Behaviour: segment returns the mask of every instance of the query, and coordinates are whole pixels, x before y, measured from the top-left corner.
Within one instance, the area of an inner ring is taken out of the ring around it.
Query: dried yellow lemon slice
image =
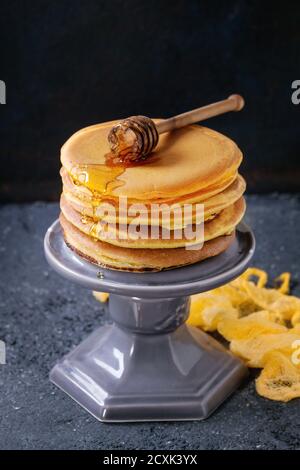
[[[266,272],[257,268],[251,267],[253,268],[248,268],[239,278],[240,280],[244,280],[249,281],[252,277],[256,277],[257,279],[257,284],[256,282],[257,287],[261,288],[265,286],[268,280],[268,276]]]
[[[255,337],[261,334],[269,333],[273,334],[287,332],[287,328],[270,320],[270,313],[267,311],[260,311],[243,318],[238,319],[226,318],[222,320],[218,323],[218,332],[223,336],[229,341],[240,339],[247,339]]]
[[[294,327],[298,325],[300,326],[300,310],[298,311],[297,311],[292,315],[291,322],[292,326]]]
[[[232,353],[238,356],[245,361],[248,367],[261,368],[265,366],[267,355],[273,351],[279,351],[291,356],[293,353],[293,345],[295,341],[300,340],[300,333],[291,333],[291,330],[285,333],[269,334],[262,334],[256,337],[239,340],[233,340],[230,345],[230,349]]]
[[[227,317],[238,318],[238,311],[232,307],[231,303],[225,296],[212,294],[210,290],[211,293],[199,294],[192,296],[191,303],[190,314],[187,322],[191,325],[200,327],[206,331],[216,331],[219,322],[222,318]]]
[[[269,318],[270,320],[283,325],[286,325],[286,321],[284,316],[281,312],[275,311],[269,311]]]
[[[104,303],[108,300],[109,296],[109,294],[104,292],[99,292],[93,291],[93,295],[96,299],[102,303]]]
[[[286,402],[292,399],[300,396],[300,365],[293,364],[290,357],[281,352],[276,351],[268,354],[264,369],[256,380],[256,388],[259,394],[270,399]]]
[[[275,282],[281,282],[281,285],[277,288],[278,292],[282,293],[283,294],[288,294],[290,290],[290,283],[291,275],[289,272],[285,272],[283,273],[275,279]]]
[[[243,291],[242,291],[236,287],[232,286],[232,284],[230,283],[223,286],[217,288],[212,291],[209,291],[213,294],[222,295],[228,298],[235,307],[239,307],[239,305],[248,300],[248,295]]]
[[[210,293],[225,296],[229,300],[233,308],[237,308],[239,312],[239,316],[243,316],[253,312],[257,310],[255,303],[251,300],[246,292],[235,285],[234,286],[233,282],[228,284],[211,291]]]
[[[291,333],[300,334],[300,324],[298,323],[289,330]]]
[[[281,313],[285,320],[290,320],[294,313],[299,310],[300,312],[300,299],[289,295],[285,295],[281,293],[275,289],[259,288],[251,282],[244,281],[245,289],[249,296],[259,307],[263,309]]]

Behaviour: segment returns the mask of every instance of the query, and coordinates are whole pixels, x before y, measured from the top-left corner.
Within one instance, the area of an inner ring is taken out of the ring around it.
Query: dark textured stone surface
[[[62,279],[48,267],[43,255],[43,237],[48,225],[58,216],[58,206],[54,204],[36,203],[32,205],[3,205],[0,210],[0,250],[1,262],[0,285],[0,338],[7,342],[7,364],[0,366],[0,449],[224,449],[277,449],[300,448],[300,400],[295,400],[286,404],[269,401],[258,396],[255,391],[253,380],[250,380],[207,420],[200,422],[150,423],[130,424],[101,424],[48,381],[48,372],[55,362],[83,339],[97,326],[107,320],[106,308],[95,301],[90,293]],[[248,198],[247,220],[255,230],[257,241],[257,249],[254,264],[266,269],[272,277],[288,269],[293,275],[295,292],[299,294],[299,261],[300,201],[298,197],[272,195],[268,196],[252,196]]]

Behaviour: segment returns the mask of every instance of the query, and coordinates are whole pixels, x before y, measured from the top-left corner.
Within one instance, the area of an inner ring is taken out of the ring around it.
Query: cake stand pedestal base
[[[115,323],[98,329],[54,367],[50,375],[52,381],[98,419],[102,421],[192,420],[205,418],[236,389],[247,372],[245,366],[236,358],[231,355],[215,340],[196,328],[187,326],[183,323],[188,315],[189,298],[151,299],[139,299],[112,295],[110,299],[111,314]]]
[[[62,275],[94,290],[111,292],[109,304],[113,324],[99,328],[57,364],[50,373],[50,380],[59,387],[100,421],[111,422],[177,420],[197,420],[205,418],[214,410],[236,389],[247,374],[247,369],[241,362],[210,336],[198,329],[186,325],[190,302],[189,294],[211,289],[235,277],[244,270],[254,252],[254,237],[246,225],[241,228],[234,246],[225,253],[196,265],[158,273],[135,274],[102,269],[99,277],[99,268],[83,260],[66,247],[57,221],[48,231],[45,238],[45,250],[48,261]]]

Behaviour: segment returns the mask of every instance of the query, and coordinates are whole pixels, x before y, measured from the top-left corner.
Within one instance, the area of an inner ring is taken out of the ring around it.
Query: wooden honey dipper
[[[226,99],[212,104],[207,105],[161,121],[155,124],[152,119],[145,116],[133,116],[125,119],[113,126],[108,135],[108,139],[113,157],[117,158],[119,162],[130,164],[141,160],[145,160],[157,145],[159,139],[159,135],[209,118],[215,116],[231,111],[240,111],[244,106],[244,99],[239,94],[233,94]]]

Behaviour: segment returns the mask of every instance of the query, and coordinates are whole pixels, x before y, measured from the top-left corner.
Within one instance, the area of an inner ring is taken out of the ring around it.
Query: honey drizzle
[[[86,225],[90,224],[90,217],[92,220],[89,230],[89,234],[94,240],[98,240],[98,234],[101,229],[101,218],[98,222],[96,219],[96,210],[103,200],[112,197],[116,197],[113,193],[118,188],[124,184],[121,180],[117,179],[126,171],[126,165],[122,164],[116,160],[114,155],[107,154],[105,164],[94,164],[74,165],[71,170],[71,176],[75,185],[79,186],[83,186],[89,189],[92,193],[91,203],[92,215],[83,210],[81,212],[81,220],[82,224]]]
[[[105,155],[105,164],[92,164],[74,165],[71,170],[70,175],[73,181],[76,186],[83,186],[89,189],[92,193],[91,203],[92,211],[92,215],[83,210],[81,212],[81,220],[82,224],[87,225],[91,223],[89,230],[89,234],[96,242],[98,239],[98,234],[101,229],[102,219],[96,220],[96,211],[98,207],[104,199],[114,198],[119,197],[114,195],[114,191],[125,183],[121,179],[117,179],[126,171],[126,168],[148,164],[158,161],[153,154],[151,159],[143,159],[138,162],[122,162],[114,153],[109,153]],[[92,218],[92,223],[88,220]]]

